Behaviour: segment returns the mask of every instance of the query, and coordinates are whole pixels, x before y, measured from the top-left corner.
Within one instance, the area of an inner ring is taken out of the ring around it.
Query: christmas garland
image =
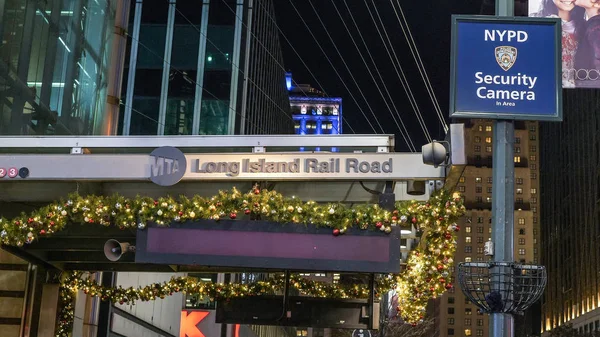
[[[432,196],[428,202],[398,202],[394,211],[385,210],[377,205],[358,205],[350,208],[340,203],[318,204],[312,201],[304,202],[295,197],[287,198],[276,192],[256,188],[244,194],[234,188],[230,191],[220,191],[218,195],[208,198],[196,196],[189,198],[182,196],[178,198],[167,197],[156,199],[146,197],[126,198],[122,196],[87,196],[71,195],[65,200],[45,206],[28,215],[24,214],[12,220],[0,218],[0,243],[7,245],[23,246],[41,237],[50,235],[63,229],[71,223],[95,223],[106,226],[117,226],[121,229],[135,228],[144,229],[149,220],[166,227],[173,222],[183,222],[204,219],[235,219],[241,215],[257,220],[267,220],[287,224],[292,223],[312,225],[331,228],[334,236],[343,235],[349,227],[358,227],[364,230],[378,230],[389,233],[392,226],[408,226],[412,224],[424,233],[420,240],[424,243],[410,254],[406,267],[401,274],[390,277],[398,293],[398,313],[405,321],[415,324],[422,320],[428,300],[441,294],[452,286],[449,273],[456,245],[454,232],[460,230],[454,222],[465,213],[459,194],[441,191]],[[58,336],[65,336],[65,327],[72,326],[72,292],[86,285],[75,282],[73,277],[68,277],[61,288],[61,296],[64,300],[60,316]],[[131,303],[137,299],[146,299],[144,289],[131,289],[126,292],[96,287],[93,294],[114,301]],[[307,294],[333,296],[347,293],[334,285],[330,288],[312,283],[303,289]],[[215,295],[224,298],[246,293],[221,286]],[[186,289],[174,280],[173,289]],[[251,292],[245,295],[256,295],[261,294]]]
[[[74,306],[73,295],[77,290],[81,290],[87,295],[115,303],[132,305],[139,301],[145,302],[163,298],[180,292],[209,297],[211,301],[231,298],[267,295],[284,290],[285,280],[284,275],[277,275],[269,280],[246,284],[232,283],[219,283],[198,281],[190,277],[173,278],[168,282],[152,284],[144,287],[134,288],[112,288],[100,286],[94,279],[82,277],[83,273],[73,272],[62,281],[60,294],[61,308],[56,337],[68,337],[72,328],[74,313]],[[316,297],[343,298],[369,298],[369,287],[363,284],[344,286],[315,281],[292,274],[290,278],[290,285],[305,295]],[[393,277],[387,276],[377,278],[377,291],[391,289],[395,281]]]

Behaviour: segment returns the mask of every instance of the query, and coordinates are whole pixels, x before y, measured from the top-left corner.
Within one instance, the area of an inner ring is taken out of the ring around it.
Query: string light
[[[147,197],[126,198],[122,196],[87,196],[71,195],[65,200],[45,206],[29,214],[12,219],[0,218],[0,241],[6,245],[24,246],[43,236],[49,236],[63,229],[70,223],[86,223],[117,227],[121,229],[135,228],[143,230],[150,221],[160,225],[204,219],[218,220],[245,217],[251,220],[267,220],[284,224],[310,224],[320,227],[330,227],[334,236],[345,234],[348,228],[355,227],[365,230],[378,230],[389,233],[392,226],[415,227],[423,234],[421,238],[422,244],[410,253],[404,270],[399,275],[387,275],[378,278],[378,288],[381,293],[395,288],[398,295],[398,313],[407,323],[416,324],[423,320],[428,300],[439,296],[452,287],[452,276],[450,272],[456,247],[456,232],[460,229],[455,223],[466,211],[459,194],[440,190],[426,202],[398,202],[394,211],[385,210],[377,205],[356,205],[349,207],[340,203],[318,204],[313,201],[303,202],[295,197],[287,198],[275,191],[261,190],[255,187],[250,192],[243,194],[235,188],[230,191],[221,191],[210,199],[198,196],[173,198],[169,197],[155,199]],[[142,288],[105,288],[88,279],[82,278],[82,273],[74,273],[64,279],[60,288],[61,304],[56,336],[67,337],[72,329],[74,292],[81,289],[89,295],[117,303],[132,303],[163,298],[177,292],[205,295],[214,298],[226,298],[267,294],[281,289],[283,280],[279,277],[266,281],[249,284],[198,283],[188,278],[178,278],[162,284],[155,284]],[[368,296],[368,289],[364,284],[344,287],[336,284],[327,284],[294,277],[291,284],[307,296],[343,298],[363,298]]]

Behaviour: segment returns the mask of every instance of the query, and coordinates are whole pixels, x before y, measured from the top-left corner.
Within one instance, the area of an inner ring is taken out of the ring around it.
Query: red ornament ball
[[[398,219],[398,217],[396,216],[392,216],[392,220],[395,221],[399,220]]]
[[[254,194],[258,195],[259,193],[260,195],[260,190],[258,189],[254,189]]]
[[[452,288],[454,286],[450,283],[447,283],[445,287],[447,290],[448,288],[448,290]]]
[[[246,215],[250,214],[251,213],[250,209],[245,209],[244,212]]]
[[[42,229],[41,231],[40,229],[40,234],[42,235],[46,234],[46,231]]]
[[[412,327],[416,327],[418,325],[416,323],[412,323],[411,325]]]
[[[394,215],[398,215],[399,213],[399,211],[398,210],[394,210],[393,213]]]
[[[446,233],[445,236],[446,239],[451,239],[452,237],[453,236],[449,233]]]
[[[411,221],[412,221],[413,224],[417,223],[417,218],[415,217],[413,217]]]
[[[444,266],[442,265],[438,265],[437,267],[438,271],[440,271],[444,269]]]
[[[340,234],[340,230],[336,228],[336,229],[333,230],[333,234],[334,236],[338,236]]]
[[[441,278],[440,277],[439,282],[443,284],[444,283],[447,281],[443,278]]]
[[[56,225],[55,224],[55,222],[54,221],[50,221],[49,225],[52,226]]]
[[[178,212],[179,216],[182,216],[184,214],[182,213],[184,212],[180,211]]]
[[[456,225],[454,230],[457,232],[461,231],[460,230],[460,226],[457,225],[457,227]]]
[[[154,205],[157,206],[158,205],[158,201],[154,201]]]
[[[232,219],[236,219],[237,215],[235,212],[231,212],[233,213],[230,213],[230,218]]]
[[[376,225],[377,228],[381,228],[383,226],[382,222],[377,222]]]
[[[434,287],[430,287],[430,291],[432,292],[436,290],[435,289]]]

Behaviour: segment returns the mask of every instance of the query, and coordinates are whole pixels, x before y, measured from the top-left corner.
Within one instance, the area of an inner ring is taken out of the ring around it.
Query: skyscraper
[[[541,331],[546,332],[567,323],[582,332],[600,330],[600,251],[597,245],[600,234],[600,182],[598,168],[600,164],[600,121],[598,117],[600,96],[598,90],[564,90],[564,121],[560,123],[543,123],[540,128],[541,166],[541,221],[542,263],[546,266],[548,273],[548,283],[542,301],[542,318]]]
[[[467,211],[465,216],[459,224],[458,243],[455,259],[456,263],[467,262],[487,261],[491,258],[484,255],[484,243],[491,240],[492,206],[492,178],[493,122],[489,120],[465,120],[465,145],[468,163],[459,181],[457,188],[464,198]],[[539,263],[538,239],[540,235],[538,213],[539,175],[538,160],[538,127],[536,122],[515,122],[514,164],[515,168],[515,212],[514,216],[515,234],[514,256],[516,261],[526,263]],[[435,301],[431,311],[436,317],[436,329],[439,337],[466,336],[489,336],[488,325],[488,316],[478,312],[478,308],[467,299],[457,285]],[[457,277],[456,270],[452,270],[453,278]]]

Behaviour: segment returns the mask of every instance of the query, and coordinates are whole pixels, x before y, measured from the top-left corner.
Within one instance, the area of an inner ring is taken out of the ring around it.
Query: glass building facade
[[[115,24],[116,3],[105,0],[54,0],[42,1],[9,0],[0,2],[2,46],[0,50],[0,99],[2,106],[0,117],[0,135],[97,134],[103,133],[109,80],[109,63]]]
[[[45,1],[7,0],[0,2],[2,45],[0,49],[0,98],[3,104],[0,119],[0,135],[211,135],[234,134],[284,134],[294,132],[285,83],[285,74],[272,0],[131,0],[127,1],[103,0],[51,0]]]
[[[196,1],[138,0],[131,4],[128,32],[132,33],[127,47],[126,68],[122,96],[120,131],[123,135],[205,135],[291,133],[293,126],[285,96],[285,70],[276,66],[283,63],[276,27],[274,22],[273,5],[270,1],[255,1],[252,7],[244,0],[200,0]],[[257,110],[254,103],[270,99]]]

